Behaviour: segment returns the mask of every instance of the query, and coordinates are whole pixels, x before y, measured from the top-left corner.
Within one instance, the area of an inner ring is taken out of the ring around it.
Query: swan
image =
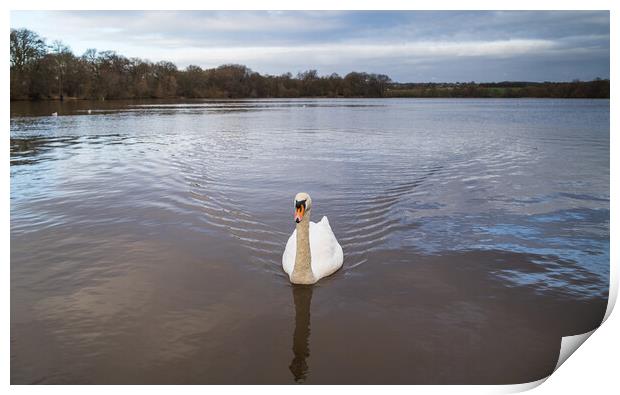
[[[57,112],[54,112],[50,115],[54,117],[58,116],[58,113]]]
[[[343,251],[330,226],[328,219],[324,216],[319,223],[310,222],[312,203],[310,196],[306,193],[298,193],[294,198],[296,228],[288,240],[282,258],[283,269],[289,276],[291,283],[298,284],[313,284],[322,278],[332,274],[342,267],[343,261]]]

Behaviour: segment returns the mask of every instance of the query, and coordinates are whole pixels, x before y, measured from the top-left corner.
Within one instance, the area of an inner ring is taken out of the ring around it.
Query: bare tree
[[[24,71],[26,67],[32,64],[43,57],[46,53],[46,49],[45,40],[35,33],[27,29],[11,29],[10,36],[10,57],[11,67],[20,72]]]

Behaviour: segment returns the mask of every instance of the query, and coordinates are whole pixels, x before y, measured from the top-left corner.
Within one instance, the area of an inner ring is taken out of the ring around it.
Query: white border
[[[257,2],[234,0],[213,2],[178,0],[171,2],[113,0],[84,2],[75,0],[57,0],[53,2],[41,0],[3,2],[5,9],[1,19],[4,30],[8,34],[10,10],[47,9],[158,9],[180,10],[203,9],[238,10],[244,9],[327,10],[383,9],[456,10],[462,9],[479,10],[611,10],[611,81],[612,89],[611,112],[611,224],[611,271],[610,302],[606,316],[607,320],[616,300],[618,287],[617,270],[619,240],[615,199],[618,195],[618,184],[613,181],[618,172],[618,143],[616,122],[618,112],[617,97],[613,75],[617,75],[617,58],[613,49],[617,43],[618,9],[617,2],[599,0],[579,1],[575,0],[553,1],[534,0],[508,1],[475,0],[466,2],[454,0],[416,1],[395,0],[367,1],[342,0],[337,2],[324,0],[317,0],[310,2],[295,2],[279,0],[268,0]],[[618,383],[616,364],[619,343],[616,334],[620,333],[620,321],[615,313],[584,346],[548,379],[549,383],[536,388],[537,393],[606,393]],[[0,252],[3,264],[4,293],[1,304],[7,322],[2,326],[3,340],[1,344],[2,377],[7,389],[10,379],[10,327],[8,321],[10,317],[10,218],[9,186],[10,188],[8,129],[0,145],[5,164],[1,184],[2,248]],[[203,394],[205,390],[226,394],[244,390],[261,393],[269,393],[291,391],[290,386],[113,386],[47,386],[43,387],[27,386],[11,386],[11,391],[19,393],[26,393],[43,391],[62,394],[83,392],[106,393],[110,391],[127,391],[153,394],[174,391]],[[296,387],[296,391],[304,392],[317,391],[354,391],[359,394],[383,391],[406,393],[413,391],[424,393],[511,393],[535,387],[546,380],[537,382],[510,386],[380,386],[354,386]],[[5,58],[2,80],[4,89],[2,112],[5,125],[9,126],[9,61]],[[8,57],[8,39],[2,42],[2,52]]]

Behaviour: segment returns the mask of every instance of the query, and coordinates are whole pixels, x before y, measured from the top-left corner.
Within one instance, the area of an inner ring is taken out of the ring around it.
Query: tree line
[[[477,83],[473,82],[461,83],[408,83],[402,84],[392,83],[384,95],[388,97],[419,97],[423,98],[444,97],[462,98],[466,97],[487,98],[522,98],[526,97],[545,98],[610,98],[610,79],[602,79],[598,78],[592,81],[550,82],[514,82],[510,81],[493,83]]]
[[[273,97],[382,97],[390,81],[388,75],[352,72],[343,77],[335,73],[328,76],[319,76],[315,69],[298,73],[295,77],[289,72],[278,76],[262,75],[243,65],[229,64],[206,70],[193,64],[181,71],[172,63],[167,61],[153,62],[138,58],[128,58],[113,51],[98,52],[94,49],[88,49],[82,56],[76,56],[63,43],[56,41],[49,45],[36,33],[26,29],[12,29],[10,35],[11,65],[11,99],[31,100],[57,98],[112,99],[156,98],[250,98]]]
[[[574,81],[569,83],[502,83],[478,84],[474,83],[408,84],[394,83],[387,75],[362,72],[351,72],[343,77],[335,73],[321,77],[316,70],[307,70],[294,76],[290,73],[279,75],[262,75],[243,65],[228,64],[213,68],[204,69],[196,65],[191,65],[180,71],[174,63],[166,61],[152,62],[138,58],[128,58],[113,51],[100,51],[89,49],[80,56],[73,54],[69,47],[58,41],[48,44],[44,38],[27,29],[10,29],[10,100],[35,100],[75,98],[80,99],[204,98],[281,98],[304,97],[609,97],[609,80],[599,80],[587,82]]]

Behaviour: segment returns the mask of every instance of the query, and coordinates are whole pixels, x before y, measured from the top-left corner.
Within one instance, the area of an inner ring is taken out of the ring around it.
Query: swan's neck
[[[311,267],[311,256],[309,236],[310,212],[309,209],[305,214],[301,222],[296,225],[296,252],[295,263],[291,278],[291,282],[298,284],[312,284],[316,282]]]

